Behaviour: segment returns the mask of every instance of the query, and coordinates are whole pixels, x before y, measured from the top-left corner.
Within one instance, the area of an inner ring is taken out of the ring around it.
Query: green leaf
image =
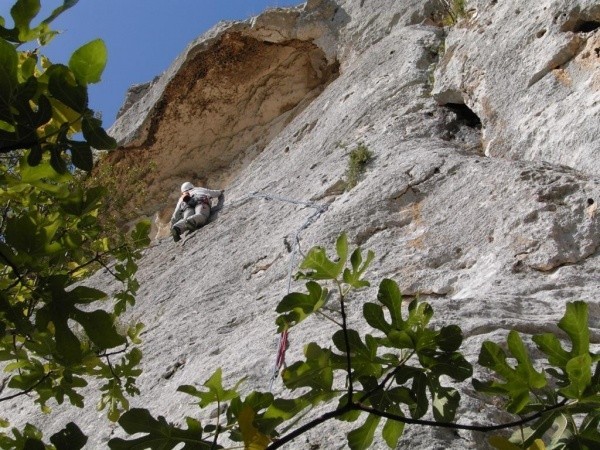
[[[71,315],[72,318],[81,324],[90,340],[101,349],[110,349],[126,343],[126,338],[118,333],[113,319],[111,315],[105,311],[99,310],[89,312],[84,312],[74,309]]]
[[[102,122],[98,119],[85,115],[82,121],[82,131],[85,139],[93,148],[101,150],[109,150],[117,147],[117,143],[115,139],[107,134],[105,130],[102,127]]]
[[[385,279],[381,281],[377,297],[378,301],[389,309],[391,317],[391,326],[398,330],[403,329],[404,322],[402,318],[401,308],[402,300],[400,290],[396,282],[390,279]]]
[[[50,15],[42,21],[42,23],[47,24],[48,24],[58,17],[61,13],[77,4],[79,0],[63,0],[63,4],[60,6],[54,9]]]
[[[413,399],[416,403],[414,406],[409,408],[411,413],[411,417],[416,419],[420,418],[425,415],[428,409],[429,404],[428,399],[426,394],[427,382],[427,376],[423,373],[416,373],[413,379],[411,390],[411,395]]]
[[[47,71],[49,79],[48,89],[52,96],[68,107],[78,113],[82,114],[87,110],[88,104],[88,97],[87,88],[84,86],[77,85],[74,75],[68,67],[58,64],[54,64]]]
[[[379,330],[388,335],[392,329],[392,326],[386,321],[384,313],[382,307],[379,305],[374,303],[366,302],[363,306],[363,315],[367,323],[372,327]]]
[[[87,442],[88,439],[74,422],[69,422],[64,429],[52,435],[50,438],[51,443],[56,447],[56,450],[79,450],[83,448]]]
[[[239,397],[237,389],[244,380],[240,380],[232,389],[225,389],[222,384],[222,369],[218,367],[211,376],[203,385],[209,391],[199,391],[194,386],[188,385],[179,386],[177,390],[193,396],[199,399],[198,406],[204,407],[214,402],[224,402]]]
[[[548,356],[548,361],[551,365],[563,368],[563,370],[570,359],[570,353],[563,349],[559,340],[556,335],[549,333],[542,334],[533,336],[532,339],[536,344],[538,348]]]
[[[304,387],[308,387],[318,391],[323,391],[330,392],[333,384],[333,367],[330,350],[320,348],[316,343],[310,343],[306,347],[304,352],[307,360],[304,362],[299,361],[284,369],[282,373],[282,379],[286,387],[293,390]]]
[[[477,390],[494,394],[499,394],[510,398],[507,407],[508,412],[519,413],[532,401],[532,391],[542,389],[548,384],[544,374],[536,371],[532,364],[528,353],[518,333],[514,330],[509,333],[507,340],[509,349],[517,361],[516,367],[511,367],[507,362],[505,353],[498,345],[488,341],[482,345],[479,360],[480,364],[493,370],[507,382],[494,381],[482,383],[477,380],[472,381],[474,386]]]
[[[244,443],[244,448],[247,450],[262,450],[266,448],[271,441],[271,439],[254,426],[254,421],[257,413],[249,406],[245,406],[238,416],[238,422]]]
[[[50,163],[52,167],[57,173],[62,174],[67,174],[68,170],[66,163],[62,157],[61,153],[62,153],[59,147],[52,145],[54,146],[47,146],[50,150]]]
[[[440,349],[446,352],[452,352],[457,351],[462,343],[463,339],[462,331],[460,327],[456,325],[448,325],[450,326],[445,326],[440,329],[439,335],[436,339],[436,342]]]
[[[73,164],[78,168],[85,171],[91,171],[93,167],[93,156],[91,148],[89,144],[85,142],[69,141],[69,145],[71,154],[71,159]]]
[[[528,387],[532,389],[540,389],[546,386],[547,382],[543,373],[537,372],[534,368],[527,350],[524,345],[518,332],[511,330],[509,333],[507,341],[509,349],[518,362],[516,369],[521,378],[526,381]]]
[[[12,102],[13,94],[18,85],[17,73],[18,59],[18,55],[13,45],[7,42],[3,39],[0,39],[0,104],[4,104],[8,107]]]
[[[314,280],[336,280],[342,272],[347,260],[347,237],[344,232],[336,241],[336,248],[338,255],[338,261],[334,262],[329,259],[324,248],[319,246],[314,247],[310,249],[300,266],[301,269],[307,269],[312,271],[304,276]]]
[[[111,315],[101,309],[89,312],[80,310],[76,307],[78,303],[89,304],[89,295],[95,296],[99,295],[99,291],[85,289],[66,292],[64,286],[67,277],[61,276],[55,276],[48,279],[48,287],[51,292],[51,299],[38,312],[36,319],[36,325],[41,329],[47,328],[49,323],[53,323],[57,349],[69,364],[80,362],[83,355],[79,339],[70,328],[69,320],[74,320],[81,325],[92,342],[101,349],[108,349],[125,343],[126,339],[117,332]],[[79,298],[80,293],[83,297]]]
[[[431,363],[427,365],[433,376],[438,377],[444,375],[448,376],[457,381],[463,381],[472,376],[473,372],[472,366],[458,351],[453,353],[436,353],[433,357]]]
[[[30,22],[38,15],[40,8],[40,4],[39,0],[18,0],[11,9],[11,15],[15,24],[15,28],[19,29],[19,40],[24,41],[29,39],[28,33],[30,29]]]
[[[591,358],[589,354],[574,356],[566,365],[566,370],[570,383],[567,387],[560,389],[560,392],[568,398],[581,399],[583,396],[585,391],[590,384],[592,379],[592,372],[591,368],[592,362]]]
[[[27,216],[9,218],[6,224],[6,228],[4,233],[6,242],[18,252],[23,252],[30,255],[38,255],[38,251],[41,246],[39,241],[34,237],[38,236],[37,228],[31,217]]]
[[[597,409],[595,411],[590,413],[586,417],[583,421],[580,428],[580,434],[583,439],[590,443],[591,448],[599,446],[600,442],[600,434],[599,430],[600,422],[600,414]]]
[[[201,440],[201,430],[192,422],[188,421],[188,429],[180,429],[171,424],[167,423],[163,416],[159,416],[157,420],[150,414],[148,410],[139,408],[133,408],[123,414],[119,420],[119,423],[125,432],[129,434],[144,433],[145,435],[135,439],[127,440],[116,438],[111,439],[108,443],[109,448],[113,450],[134,450],[139,449],[162,450],[169,450],[174,448],[183,443],[185,450],[208,450],[213,448],[222,449],[220,445],[213,446],[212,440]]]
[[[24,157],[20,162],[20,169],[21,181],[24,183],[35,184],[35,182],[46,179],[52,181],[65,183],[71,180],[72,176],[69,174],[58,174],[47,162],[43,162],[35,167],[30,166]]]
[[[76,335],[72,332],[68,325],[68,316],[63,315],[60,310],[54,310],[52,317],[55,328],[55,333],[56,347],[67,363],[77,363],[81,361],[83,355],[80,342]]]
[[[51,120],[52,116],[52,106],[48,98],[43,95],[39,95],[38,102],[37,106],[38,108],[31,126],[37,128],[45,124]]]
[[[362,266],[362,254],[360,248],[357,248],[352,254],[350,259],[351,261],[352,270],[346,268],[343,273],[343,281],[355,288],[358,288],[370,286],[369,282],[361,279],[364,273],[374,258],[375,254],[371,251],[368,252],[367,258]]]
[[[267,419],[280,419],[284,421],[291,419],[304,409],[310,406],[310,402],[306,399],[302,397],[300,397],[293,399],[275,398],[263,416]]]
[[[560,321],[558,325],[560,328],[568,334],[572,342],[572,347],[571,356],[577,356],[589,354],[589,335],[588,312],[588,308],[586,303],[582,301],[578,301],[576,302],[568,303],[564,317]]]
[[[148,246],[150,244],[150,240],[149,235],[151,227],[151,221],[147,219],[137,222],[134,230],[132,231],[131,236],[133,242],[136,248],[140,248]]]
[[[403,331],[392,330],[388,335],[388,340],[391,345],[396,348],[401,349],[416,349],[416,343],[413,338],[413,334]]]
[[[408,317],[406,321],[408,326],[411,327],[417,326],[418,327],[426,327],[430,320],[433,315],[433,309],[428,303],[424,302],[420,302],[416,299],[409,303],[408,309],[409,313]]]
[[[389,448],[393,449],[398,448],[398,444],[404,430],[404,423],[396,420],[388,419],[385,424],[382,431],[382,436]],[[399,407],[397,410],[393,410],[387,411],[401,416],[401,414]]]
[[[333,334],[333,341],[338,349],[345,353],[350,353],[353,372],[355,377],[370,376],[380,377],[382,373],[382,366],[377,355],[377,345],[370,334],[365,336],[365,343],[363,343],[357,331],[351,329],[347,331],[350,349],[347,349],[343,331],[340,330]]]
[[[27,113],[33,115],[34,113],[29,102],[30,102],[38,91],[38,82],[36,76],[29,76],[24,82],[19,84],[15,92],[14,102],[13,106],[17,108],[20,114]],[[28,122],[33,124],[33,121]]]
[[[367,450],[373,441],[375,431],[381,419],[380,417],[370,414],[369,414],[363,424],[358,428],[348,433],[348,444],[351,450]]]
[[[559,410],[555,410],[546,413],[529,428],[524,429],[522,433],[518,433],[520,438],[524,436],[523,446],[528,449],[538,438],[542,438],[546,433],[549,430],[554,427],[555,428],[554,435],[556,436],[560,435],[562,437],[561,429],[564,429],[566,422],[564,414]]]
[[[41,440],[32,438],[27,438],[24,445],[22,450],[44,450],[47,448],[46,447]]]
[[[98,300],[102,300],[107,298],[107,294],[104,292],[97,289],[84,286],[77,286],[69,292],[69,295],[72,300],[77,303],[90,303]]]
[[[432,396],[432,406],[434,418],[437,422],[453,422],[455,419],[456,413],[460,400],[460,395],[456,389],[442,386],[437,383],[430,383],[430,389]]]
[[[100,39],[96,39],[82,46],[73,53],[69,61],[69,67],[73,72],[78,83],[84,86],[91,83],[96,83],[100,81],[102,73],[106,65],[108,53],[104,41]]]
[[[305,284],[309,294],[305,294],[294,292],[286,295],[278,305],[275,312],[282,314],[275,319],[278,326],[278,333],[296,325],[321,308],[327,302],[327,290],[322,288],[319,284],[313,281],[310,281]]]

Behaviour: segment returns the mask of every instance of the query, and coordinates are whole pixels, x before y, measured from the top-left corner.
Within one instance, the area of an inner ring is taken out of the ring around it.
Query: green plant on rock
[[[143,164],[128,166],[126,170],[117,170],[114,165],[104,162],[104,155],[99,158],[92,172],[86,174],[82,179],[82,186],[87,187],[102,186],[105,190],[105,195],[99,213],[99,219],[102,226],[110,236],[113,244],[118,245],[122,243],[122,230],[126,229],[128,224],[143,215],[142,208],[147,204],[148,179],[156,170],[156,163],[147,161]]]
[[[467,0],[439,0],[445,13],[442,19],[443,25],[447,26],[451,26],[456,24],[459,19],[467,16],[466,6]]]
[[[516,361],[516,365],[508,360],[498,345],[487,341],[482,347],[479,363],[504,381],[472,381],[478,390],[508,399],[506,410],[520,416],[512,422],[498,425],[465,425],[455,423],[461,395],[448,381],[461,382],[472,378],[472,366],[459,351],[463,338],[460,326],[448,325],[437,328],[429,325],[434,312],[428,303],[413,300],[406,305],[403,301],[397,283],[389,279],[381,280],[374,301],[363,303],[363,317],[373,332],[362,335],[348,323],[346,309],[352,293],[370,285],[364,275],[374,256],[371,251],[364,256],[359,248],[349,252],[345,233],[336,242],[337,259],[330,259],[322,247],[312,247],[301,264],[298,278],[307,280],[305,292],[294,292],[284,297],[277,307],[276,329],[281,332],[298,326],[315,313],[327,317],[337,327],[327,348],[312,342],[304,347],[304,359],[292,363],[282,371],[281,378],[287,391],[285,398],[278,398],[268,392],[252,392],[243,398],[238,389],[240,382],[231,388],[224,387],[220,368],[200,387],[180,386],[179,390],[196,398],[199,408],[216,407],[216,418],[203,421],[187,417],[187,429],[169,424],[162,415],[155,419],[146,409],[131,409],[118,421],[128,434],[143,433],[130,440],[117,438],[108,442],[112,450],[141,448],[162,449],[185,443],[192,448],[222,448],[221,437],[237,442],[247,449],[277,449],[330,419],[359,424],[346,436],[350,449],[369,449],[378,431],[389,448],[396,448],[407,424],[488,432],[511,428],[519,429],[512,439],[494,435],[489,441],[499,449],[532,448],[593,448],[600,443],[598,407],[600,383],[599,355],[590,353],[586,303],[570,303],[559,325],[572,339],[571,350],[564,350],[555,334],[547,334],[533,337],[539,349],[548,355],[551,367],[544,374],[535,369],[526,349],[515,331],[509,334],[508,347]],[[304,414],[320,404],[325,410],[316,418],[301,424]],[[339,308],[324,308],[335,299]],[[555,379],[546,381],[548,374]]]
[[[349,155],[348,164],[345,174],[346,191],[355,187],[358,183],[360,177],[364,171],[368,162],[373,158],[373,154],[366,145],[360,143],[356,148],[351,151]]]

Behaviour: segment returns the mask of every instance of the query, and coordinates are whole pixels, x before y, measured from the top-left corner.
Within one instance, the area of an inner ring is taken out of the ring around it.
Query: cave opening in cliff
[[[452,112],[456,115],[456,122],[460,124],[468,127],[473,129],[482,130],[482,124],[481,120],[477,114],[465,104],[453,103],[448,103],[443,106]]]
[[[442,131],[440,137],[445,140],[454,142],[467,151],[478,154],[483,154],[483,146],[482,141],[483,125],[481,119],[473,110],[463,103],[444,103],[441,108],[444,113],[444,117]]]
[[[584,21],[580,21],[575,23],[575,26],[574,26],[572,31],[578,33],[587,33],[592,32],[599,28],[600,28],[600,21],[590,20],[589,21],[585,20]]]
[[[600,28],[600,17],[598,14],[594,14],[587,12],[573,11],[566,17],[568,17],[561,26],[561,31],[565,32],[584,33],[588,33],[593,32],[599,28]]]

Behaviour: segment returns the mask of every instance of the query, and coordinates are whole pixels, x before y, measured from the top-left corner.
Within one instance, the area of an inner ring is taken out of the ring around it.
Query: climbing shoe
[[[171,229],[171,234],[173,238],[174,242],[178,242],[181,238],[179,230],[175,227],[174,227],[172,228]]]

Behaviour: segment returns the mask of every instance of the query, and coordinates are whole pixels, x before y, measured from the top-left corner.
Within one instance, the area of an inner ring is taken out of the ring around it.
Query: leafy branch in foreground
[[[41,8],[39,0],[16,0],[10,11],[15,27],[9,29],[4,18],[0,16],[0,153],[6,155],[0,164],[0,202],[3,206],[0,224],[0,360],[6,376],[0,387],[0,403],[29,396],[47,413],[52,401],[82,407],[85,399],[81,392],[91,378],[100,381],[100,406],[114,422],[128,406],[127,396],[136,395],[135,379],[139,374],[140,351],[136,346],[142,324],[135,324],[127,330],[119,329],[116,318],[134,301],[139,285],[135,277],[141,249],[148,244],[149,222],[140,222],[127,240],[120,242],[108,235],[98,219],[106,190],[97,186],[81,187],[72,174],[77,168],[88,172],[93,166],[92,148],[105,149],[115,148],[116,141],[106,133],[95,113],[88,106],[88,85],[99,81],[106,63],[106,48],[102,40],[95,40],[75,50],[67,65],[54,64],[35,50],[19,51],[21,44],[35,40],[41,45],[47,44],[57,33],[50,29],[50,23],[61,13],[76,4],[78,0],[67,0],[37,25],[31,25]],[[0,447],[4,449],[31,449],[46,448],[37,429],[28,423],[22,430],[14,428],[8,433],[0,432]],[[105,292],[85,285],[83,279],[104,266],[123,285],[111,305]],[[66,428],[50,437],[50,441],[57,450],[82,448],[87,439],[75,424],[68,424]],[[4,429],[10,425],[2,417],[0,424]],[[80,132],[84,140],[73,140]]]
[[[326,349],[313,342],[306,345],[303,360],[294,362],[282,371],[282,380],[287,390],[287,398],[275,398],[272,393],[252,392],[243,398],[238,391],[239,384],[230,389],[223,388],[220,368],[201,388],[182,386],[178,389],[197,398],[199,408],[217,405],[216,419],[203,422],[188,417],[188,430],[183,430],[170,424],[162,416],[155,420],[145,408],[127,411],[119,421],[127,433],[147,433],[133,440],[113,439],[108,443],[111,449],[172,448],[183,442],[191,448],[222,448],[221,437],[240,443],[247,449],[277,449],[328,420],[361,421],[346,437],[350,449],[366,449],[372,444],[378,431],[389,448],[397,448],[406,424],[487,432],[518,427],[512,439],[494,435],[489,441],[499,449],[528,448],[593,448],[598,442],[600,372],[598,365],[599,356],[590,352],[586,303],[570,303],[559,327],[567,333],[572,343],[570,351],[564,350],[555,334],[546,334],[533,337],[539,349],[549,357],[543,370],[537,369],[517,332],[509,333],[508,346],[516,362],[509,361],[500,346],[487,341],[482,347],[479,364],[494,372],[499,381],[472,381],[478,390],[508,399],[506,410],[520,416],[508,423],[492,425],[459,424],[455,422],[461,394],[446,381],[462,382],[472,377],[472,366],[459,351],[463,338],[460,326],[448,325],[437,329],[429,325],[434,312],[429,304],[415,300],[404,305],[397,283],[389,279],[381,280],[375,301],[363,303],[363,317],[373,331],[363,336],[348,323],[346,310],[349,294],[371,284],[363,277],[375,254],[369,251],[364,259],[360,248],[349,253],[347,238],[344,233],[336,240],[336,260],[329,259],[323,247],[312,247],[301,264],[298,278],[307,280],[306,293],[294,292],[284,297],[277,307],[278,333],[296,326],[314,314],[326,315],[340,328],[332,334],[332,345]],[[302,417],[318,404],[338,404],[316,418],[300,424]],[[323,308],[336,297],[339,308]],[[340,317],[330,317],[336,309]]]

